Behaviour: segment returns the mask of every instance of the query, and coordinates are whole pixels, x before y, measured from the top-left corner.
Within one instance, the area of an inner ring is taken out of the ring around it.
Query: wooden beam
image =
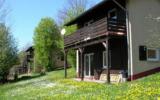
[[[65,50],[73,49],[77,49],[82,47],[82,43],[83,45],[83,47],[88,46],[95,44],[102,43],[102,42],[106,42],[106,37],[114,38],[114,39],[127,37],[124,35],[112,35],[110,32],[111,35],[108,36],[106,35],[102,37],[100,37],[90,40],[83,42],[85,41],[81,42],[68,46],[65,47]],[[108,34],[107,32],[106,34]]]
[[[83,47],[88,46],[95,44],[96,44],[106,41],[106,37],[102,37],[104,38],[98,38],[94,40],[83,42],[73,45],[67,48],[64,49],[77,49],[82,47],[82,43],[83,45]]]

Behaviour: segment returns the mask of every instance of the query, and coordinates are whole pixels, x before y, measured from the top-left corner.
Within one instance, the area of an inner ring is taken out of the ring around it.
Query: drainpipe
[[[132,41],[131,41],[132,40],[131,38],[133,38],[131,37],[131,29],[130,29],[130,23],[129,23],[129,11],[118,2],[116,0],[112,0],[117,5],[124,11],[126,12],[127,44],[128,44],[128,70],[129,70],[128,72],[130,71],[130,74],[131,74],[131,80],[133,80],[132,75],[133,75],[133,69],[132,69],[133,68],[133,64],[132,64],[133,61],[132,61],[132,49],[131,48],[132,48]],[[130,69],[130,70],[129,69]]]

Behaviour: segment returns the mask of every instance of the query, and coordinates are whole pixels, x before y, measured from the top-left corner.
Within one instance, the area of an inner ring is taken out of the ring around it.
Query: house
[[[16,65],[13,66],[9,71],[8,80],[13,80],[17,78],[19,74],[20,75],[30,73],[32,68],[31,67],[33,64],[34,50],[33,46],[29,46],[29,47],[25,49],[27,50],[24,50],[23,56],[24,56],[22,60],[21,62],[20,60],[20,64]]]
[[[34,61],[34,47],[33,46],[29,46],[25,51],[25,56],[23,61],[22,66],[27,68],[28,72],[29,73],[30,73],[33,67]]]
[[[28,72],[29,72],[33,69],[31,68],[34,68],[33,70],[37,72],[40,72],[41,68],[42,67],[39,67],[35,68],[34,67],[34,48],[35,47],[31,46],[29,47],[25,50],[25,54],[26,54],[24,59],[23,62],[22,66],[23,66],[28,68]],[[64,62],[64,58],[62,53],[64,52],[58,51],[60,52],[55,52],[57,53],[53,55],[53,56],[55,60],[55,64],[54,69],[59,69],[63,68]]]
[[[65,51],[65,76],[67,76],[67,54],[68,50],[72,49],[76,50],[77,54],[77,78],[85,79],[102,80],[107,80],[108,82],[113,81],[121,81],[124,79],[131,80],[131,81],[154,73],[160,71],[160,11],[160,0],[104,0],[88,10],[73,20],[65,24],[65,26],[76,25],[78,27],[77,31],[70,35],[64,37],[64,41],[65,45],[64,49]]]

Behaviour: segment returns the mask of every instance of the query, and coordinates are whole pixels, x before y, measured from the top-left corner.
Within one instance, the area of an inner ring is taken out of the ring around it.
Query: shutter
[[[145,46],[139,46],[139,60],[142,61],[146,61],[147,59],[147,47]]]

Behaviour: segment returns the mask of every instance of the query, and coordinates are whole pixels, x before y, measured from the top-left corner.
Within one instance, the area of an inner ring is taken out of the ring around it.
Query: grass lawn
[[[75,76],[74,71],[74,69],[69,69],[68,72],[69,78],[67,79],[63,79],[64,74],[63,71],[64,70],[49,72],[47,75],[39,77],[35,75],[34,74],[34,78],[26,80],[22,80],[18,82],[14,83],[5,84],[0,86],[0,100],[156,100],[160,99],[160,73],[132,82],[111,85],[87,82],[78,82],[71,79]]]

